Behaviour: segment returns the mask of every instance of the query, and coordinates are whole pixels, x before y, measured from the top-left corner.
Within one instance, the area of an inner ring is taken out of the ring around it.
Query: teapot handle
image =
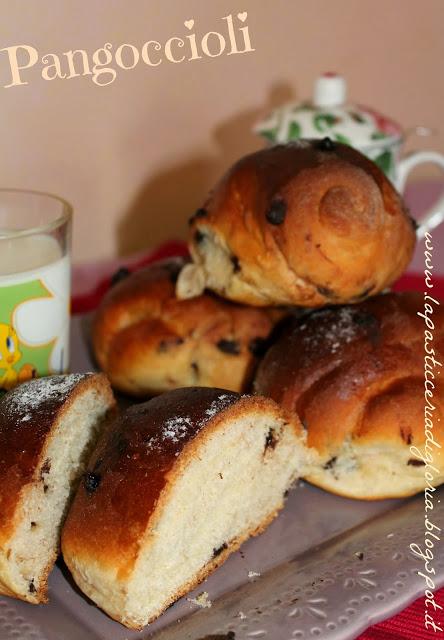
[[[397,182],[398,189],[401,193],[404,191],[408,175],[413,168],[422,163],[433,163],[437,165],[444,171],[444,155],[434,151],[417,151],[409,154],[400,160],[398,171]],[[434,204],[418,221],[417,235],[418,239],[424,238],[425,234],[440,225],[444,220],[444,195],[443,193]],[[444,190],[444,178],[442,182]]]

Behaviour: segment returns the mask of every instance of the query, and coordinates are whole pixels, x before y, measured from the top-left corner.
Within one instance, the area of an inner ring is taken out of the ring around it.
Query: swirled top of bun
[[[230,299],[258,306],[288,304],[309,307],[355,302],[380,292],[398,278],[410,261],[415,243],[415,229],[401,198],[383,172],[369,159],[352,147],[328,140],[308,140],[268,148],[246,156],[229,169],[190,221],[190,248],[194,263],[186,267],[179,278],[177,290],[179,297],[190,297],[207,287]]]

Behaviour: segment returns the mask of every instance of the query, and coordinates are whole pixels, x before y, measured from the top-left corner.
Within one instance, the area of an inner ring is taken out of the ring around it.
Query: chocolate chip
[[[173,346],[178,346],[184,343],[183,339],[179,337],[167,340],[161,340],[158,347],[158,352],[161,353],[167,352],[169,348]]]
[[[256,357],[260,357],[264,355],[267,349],[268,342],[265,338],[257,337],[250,340],[248,347],[249,351]]]
[[[110,283],[112,287],[113,286],[117,284],[117,283],[127,278],[130,274],[131,273],[128,268],[124,267],[121,267],[112,275]]]
[[[49,488],[47,484],[44,484],[43,487],[44,493],[46,494]]]
[[[40,475],[40,477],[43,481],[43,475],[47,475],[50,471],[51,467],[51,460],[48,458],[47,458],[41,468]]]
[[[400,430],[400,434],[403,441],[408,445],[410,445],[412,442],[412,436],[411,431],[407,430],[407,431],[402,428]]]
[[[418,467],[421,466],[425,466],[425,462],[416,458],[411,458],[410,460],[409,458],[407,465]]]
[[[159,344],[157,349],[159,353],[163,353],[167,351],[168,349],[168,343],[164,340],[162,340]]]
[[[227,543],[224,542],[220,547],[216,548],[213,549],[213,558],[214,558],[220,555],[224,550],[228,548],[228,547]]]
[[[265,452],[268,448],[275,449],[275,446],[276,447],[278,440],[275,435],[275,430],[272,428],[270,428],[267,435],[265,439]]]
[[[239,258],[234,255],[232,255],[230,259],[233,266],[233,269],[234,273],[238,273],[241,269],[239,262]]]
[[[317,144],[318,149],[322,151],[332,151],[335,149],[335,145],[333,141],[328,137],[323,138],[325,139],[320,140]]]
[[[217,348],[223,352],[232,355],[240,355],[240,346],[238,342],[234,340],[222,339],[216,343]]]
[[[335,292],[331,289],[327,287],[321,286],[316,286],[316,289],[320,295],[321,295],[328,298],[335,298],[336,296]]]
[[[323,469],[326,470],[332,469],[336,463],[337,459],[337,457],[332,457],[328,462],[324,464]]]
[[[29,583],[28,589],[30,593],[35,593],[36,591],[36,589],[34,585],[34,579],[32,579]]]
[[[191,367],[196,376],[200,375],[199,374],[199,367],[197,363],[196,362],[192,362],[191,365]]]
[[[196,232],[194,234],[194,238],[195,242],[199,244],[200,243],[205,239],[205,234],[200,231],[201,230],[196,230]]]
[[[196,219],[205,218],[208,214],[207,210],[203,208],[200,208],[196,210],[196,211],[190,218],[188,222],[189,222],[190,226]]]
[[[364,558],[364,553],[362,552],[356,552],[355,555],[361,562]]]
[[[281,199],[272,201],[272,202],[269,208],[266,213],[266,218],[269,223],[273,225],[278,225],[282,224],[285,218],[287,209],[287,205],[285,201]]]
[[[30,524],[31,528],[35,528],[37,525],[37,523],[33,521],[32,520]]]
[[[101,480],[101,476],[95,473],[91,472],[87,472],[84,476],[83,481],[85,489],[88,493],[92,493],[97,490],[100,484]]]

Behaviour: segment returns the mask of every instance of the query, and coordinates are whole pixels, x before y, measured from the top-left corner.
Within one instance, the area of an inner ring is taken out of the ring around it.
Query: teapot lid
[[[255,126],[253,131],[273,143],[284,143],[301,138],[318,138],[329,137],[333,140],[361,148],[367,148],[373,145],[391,141],[402,137],[402,128],[392,120],[370,108],[347,103],[347,85],[344,77],[336,73],[328,72],[317,78],[315,82],[312,100],[299,103],[289,103],[275,110]]]

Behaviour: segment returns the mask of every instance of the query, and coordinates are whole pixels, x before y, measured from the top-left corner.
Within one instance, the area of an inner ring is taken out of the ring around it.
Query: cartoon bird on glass
[[[35,370],[31,365],[27,364],[23,365],[18,373],[14,368],[23,355],[19,349],[19,341],[16,333],[11,325],[0,323],[0,389],[4,389],[9,390],[19,383],[35,377]]]

